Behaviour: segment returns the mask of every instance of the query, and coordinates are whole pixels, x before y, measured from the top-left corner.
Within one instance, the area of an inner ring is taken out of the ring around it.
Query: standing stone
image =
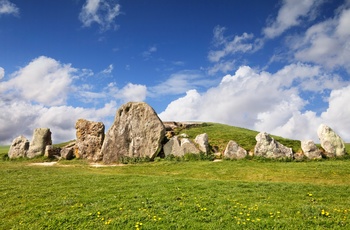
[[[78,119],[75,126],[76,130],[76,141],[74,151],[75,156],[78,158],[82,158],[87,159],[93,161],[98,161],[102,160],[101,150],[102,146],[105,136],[105,125],[101,122],[96,122],[90,121],[83,119]]]
[[[242,159],[246,157],[247,155],[247,151],[238,145],[235,141],[231,140],[230,140],[224,152],[224,156],[225,158],[236,159]]]
[[[301,147],[305,156],[309,159],[320,159],[322,158],[321,151],[315,144],[312,140],[303,140],[305,141],[301,141]]]
[[[206,133],[201,134],[197,135],[195,139],[195,143],[199,144],[198,145],[199,150],[204,153],[209,153],[209,149],[208,136]]]
[[[120,162],[122,157],[148,157],[152,160],[161,151],[161,143],[165,136],[165,127],[151,106],[143,102],[130,102],[121,106],[116,113],[115,119],[113,124],[107,133],[100,153],[103,155],[103,162],[106,163]]]
[[[19,136],[13,140],[8,153],[8,157],[11,159],[23,157],[26,157],[27,152],[29,148],[29,141],[23,136]]]
[[[187,153],[199,154],[201,152],[200,151],[193,142],[189,139],[184,137],[174,136],[163,146],[164,155],[167,156],[171,155],[178,156],[183,156]]]
[[[29,149],[27,153],[27,157],[29,158],[33,158],[37,156],[41,156],[44,155],[46,146],[48,145],[52,145],[51,134],[51,132],[49,128],[38,128],[34,130],[33,135],[32,141],[30,142]]]
[[[293,154],[292,149],[285,146],[275,140],[271,136],[264,132],[260,132],[255,138],[257,142],[255,146],[254,153],[255,156],[258,156],[268,158],[292,158]]]
[[[323,124],[321,124],[318,129],[317,132],[322,147],[325,151],[327,153],[325,153],[327,157],[340,157],[345,155],[345,146],[344,142],[339,135],[338,135],[329,127]]]
[[[200,152],[200,151],[192,141],[188,138],[182,138],[181,141],[181,149],[182,149],[184,154],[189,153],[195,154],[199,154]]]
[[[167,156],[171,155],[178,156],[183,156],[184,154],[184,153],[181,147],[181,141],[180,141],[178,136],[173,136],[175,137],[171,137],[169,141],[163,146],[164,155]]]

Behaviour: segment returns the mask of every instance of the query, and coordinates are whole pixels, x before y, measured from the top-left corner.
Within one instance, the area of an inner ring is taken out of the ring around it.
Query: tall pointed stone
[[[51,132],[49,128],[38,128],[34,130],[32,140],[30,143],[28,153],[27,151],[27,156],[28,158],[32,158],[37,156],[41,156],[44,155],[46,146],[48,145],[52,145]]]
[[[115,119],[113,124],[108,131],[102,146],[101,153],[103,156],[103,162],[108,164],[109,163],[119,162],[124,157],[148,157],[152,159],[158,154],[161,149],[161,143],[165,135],[165,127],[151,106],[143,102],[130,102],[121,106],[116,113]]]

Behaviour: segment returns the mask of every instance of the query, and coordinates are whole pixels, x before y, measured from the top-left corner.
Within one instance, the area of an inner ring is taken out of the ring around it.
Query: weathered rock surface
[[[83,119],[78,119],[75,126],[76,130],[76,141],[74,149],[74,153],[77,158],[82,158],[87,159],[93,161],[98,161],[102,160],[101,150],[102,146],[105,136],[105,125],[101,122],[96,122],[90,121]]]
[[[312,140],[305,140],[301,141],[301,147],[305,156],[309,159],[321,159],[322,157],[321,151],[315,144]]]
[[[152,159],[158,154],[161,149],[161,143],[165,136],[165,127],[151,106],[143,102],[130,102],[121,106],[118,110],[113,124],[107,133],[100,153],[103,155],[103,162],[106,163],[119,162],[122,157],[148,157]]]
[[[231,140],[230,140],[224,152],[224,156],[225,158],[236,159],[241,159],[246,157],[247,155],[247,151],[238,145],[235,141]]]
[[[207,154],[208,152],[209,154],[209,148],[208,135],[205,133],[197,135],[194,141],[195,141],[195,144],[196,142],[200,151]]]
[[[344,142],[340,136],[338,135],[329,127],[327,125],[321,124],[318,129],[317,132],[322,147],[325,151],[326,156],[329,157],[340,157],[345,155],[345,146]]]
[[[59,158],[60,156],[60,154],[61,148],[57,148],[52,145],[48,145],[45,147],[45,151],[44,156],[50,158],[56,158],[54,157]]]
[[[8,153],[8,157],[11,159],[23,157],[26,157],[27,152],[29,148],[29,142],[25,137],[21,135],[13,140]]]
[[[52,145],[51,132],[49,128],[38,128],[34,130],[32,140],[30,143],[29,148],[27,152],[27,156],[28,158],[32,158],[36,156],[40,156],[44,155],[46,146],[48,145]]]
[[[264,132],[260,132],[255,138],[257,142],[255,146],[254,153],[255,156],[258,156],[268,158],[292,158],[293,154],[292,149],[285,146],[275,140],[271,136]]]
[[[74,147],[65,147],[61,149],[60,154],[61,158],[63,159],[70,160],[75,158],[74,151]]]
[[[178,137],[180,136],[173,136],[163,147],[164,155],[167,156],[171,155],[178,156],[183,156],[187,153],[191,153],[198,154],[200,153],[200,151],[193,142],[189,139],[185,137],[183,138]]]

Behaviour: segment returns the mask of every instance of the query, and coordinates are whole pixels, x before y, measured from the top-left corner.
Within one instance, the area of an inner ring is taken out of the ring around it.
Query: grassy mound
[[[254,147],[256,143],[255,136],[259,133],[256,131],[222,124],[214,123],[204,123],[200,126],[181,130],[180,133],[186,133],[191,138],[195,138],[197,134],[207,133],[209,138],[209,142],[212,147],[217,146],[222,153],[226,147],[227,143],[231,140],[235,141],[242,147],[248,151],[254,151]],[[272,135],[273,138],[287,147],[292,148],[294,152],[301,152],[301,144],[299,140],[292,140],[277,136]]]

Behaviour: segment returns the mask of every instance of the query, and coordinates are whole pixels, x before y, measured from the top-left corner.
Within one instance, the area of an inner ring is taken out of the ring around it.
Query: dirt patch
[[[52,166],[58,163],[56,162],[44,162],[40,163],[34,163],[28,164],[31,166]]]
[[[110,164],[108,165],[96,163],[91,163],[90,166],[93,167],[112,167],[121,166],[125,166],[125,164]]]

